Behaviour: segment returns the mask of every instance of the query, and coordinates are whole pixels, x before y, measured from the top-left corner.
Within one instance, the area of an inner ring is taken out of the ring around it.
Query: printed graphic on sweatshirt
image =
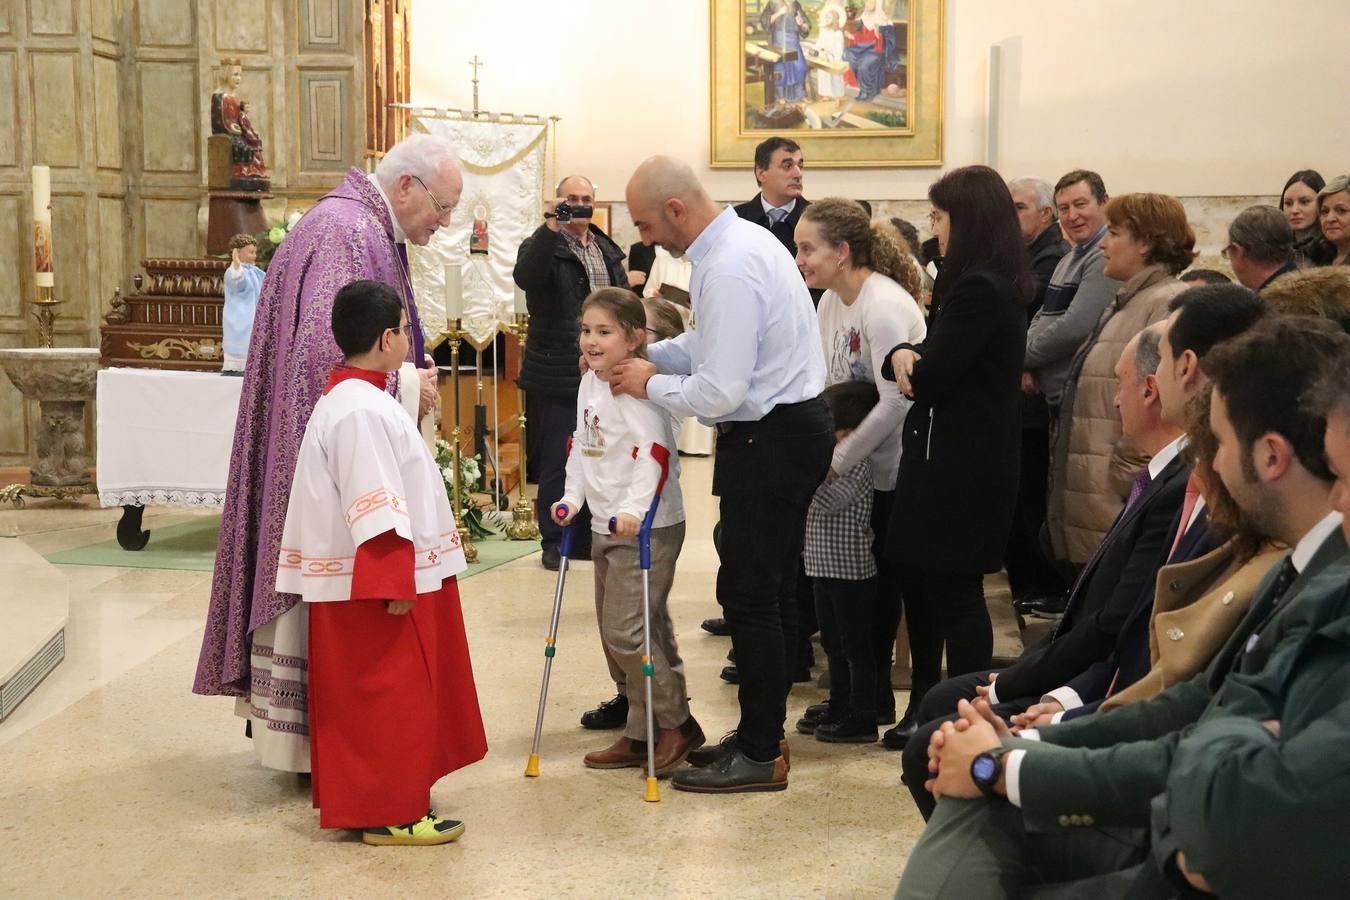
[[[603,455],[606,444],[604,434],[598,414],[591,407],[587,407],[583,410],[582,455],[599,458]]]

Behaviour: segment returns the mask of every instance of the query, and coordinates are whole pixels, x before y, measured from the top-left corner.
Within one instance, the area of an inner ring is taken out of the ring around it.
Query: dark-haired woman
[[[1280,207],[1294,233],[1294,259],[1299,266],[1324,264],[1329,247],[1323,239],[1319,221],[1318,194],[1325,186],[1325,181],[1317,170],[1306,169],[1295,172],[1287,181],[1280,195]]]
[[[934,287],[934,299],[927,335],[922,343],[897,345],[888,355],[882,374],[914,401],[902,429],[902,453],[895,506],[885,549],[901,565],[901,583],[911,643],[913,686],[905,718],[884,736],[888,748],[900,749],[917,726],[915,712],[924,693],[938,682],[944,645],[949,676],[989,669],[992,653],[992,630],[983,592],[984,574],[999,571],[1011,526],[1018,481],[1020,444],[1020,380],[1026,328],[1025,306],[1032,294],[1033,283],[1012,200],[1003,179],[990,167],[973,166],[953,170],[930,187],[931,225],[944,261]]]

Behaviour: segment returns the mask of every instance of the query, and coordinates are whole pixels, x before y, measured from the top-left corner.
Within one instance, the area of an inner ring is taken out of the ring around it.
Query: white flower
[[[286,222],[286,226],[288,230],[292,229],[301,218],[303,213],[298,211],[294,211],[289,215],[287,217]]]

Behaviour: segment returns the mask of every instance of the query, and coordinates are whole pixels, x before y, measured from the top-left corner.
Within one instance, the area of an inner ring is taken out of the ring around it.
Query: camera
[[[576,205],[571,205],[564,201],[556,205],[553,212],[560,224],[567,224],[573,219],[589,219],[593,217],[594,208],[590,206]]]

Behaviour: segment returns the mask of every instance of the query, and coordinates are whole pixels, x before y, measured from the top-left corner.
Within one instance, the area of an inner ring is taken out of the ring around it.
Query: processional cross
[[[472,111],[475,119],[480,115],[478,87],[479,85],[478,68],[483,64],[476,55],[470,62],[473,69],[472,89],[473,93],[473,107]]]

